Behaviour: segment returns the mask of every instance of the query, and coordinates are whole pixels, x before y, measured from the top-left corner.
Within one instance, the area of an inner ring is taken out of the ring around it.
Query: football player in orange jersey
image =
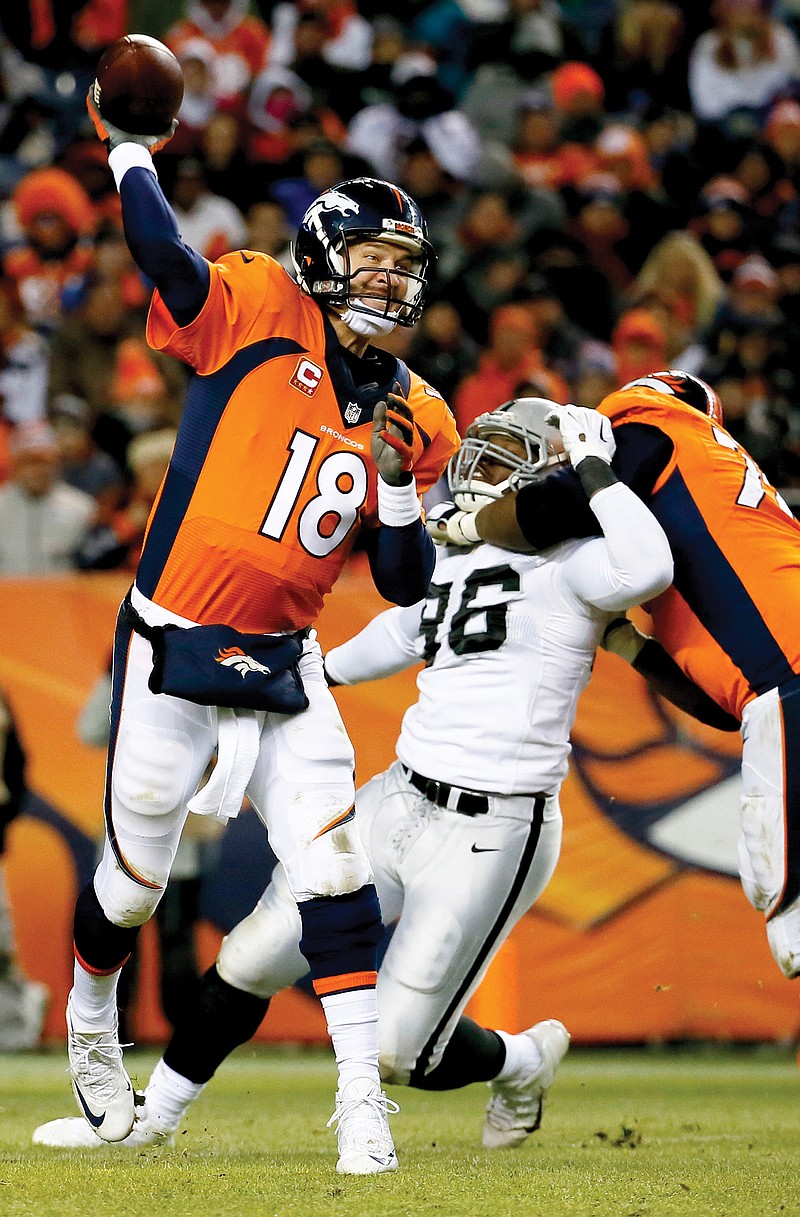
[[[356,178],[327,191],[310,205],[295,242],[296,281],[266,254],[238,250],[211,264],[182,242],[171,208],[160,188],[151,156],[171,136],[134,136],[109,125],[100,117],[96,85],[87,103],[119,188],[126,238],[139,268],[156,284],[147,327],[149,344],[185,360],[194,371],[170,464],[151,514],[135,582],[120,611],[116,632],[105,810],[107,837],[101,864],[76,902],[74,983],[67,1005],[68,1046],[74,1096],[89,1123],[105,1141],[121,1141],[134,1125],[134,1098],[118,1039],[115,1003],[117,977],[141,925],[151,916],[164,890],[188,811],[231,817],[247,795],[267,827],[272,849],[284,865],[303,924],[302,948],[325,1013],[339,1070],[336,1110],[340,1173],[365,1174],[397,1169],[378,1071],[376,948],[383,929],[372,874],[354,820],[354,755],[326,680],[313,622],[359,535],[380,594],[401,605],[422,597],[433,570],[433,549],[421,518],[420,495],[437,481],[459,443],[453,419],[441,396],[394,357],[369,345],[371,338],[418,320],[434,256],[420,210],[406,192],[374,178]],[[197,789],[215,751],[218,760],[209,783]]]
[[[668,536],[675,566],[673,585],[646,606],[652,619],[655,642],[650,644],[630,623],[608,633],[607,648],[623,656],[654,684],[661,680],[666,693],[682,673],[740,723],[743,742],[739,853],[740,878],[749,901],[765,914],[768,942],[778,966],[788,978],[800,974],[800,524],[746,451],[724,429],[721,403],[715,391],[701,379],[679,370],[652,373],[607,396],[597,408],[611,419],[617,444],[613,465],[619,476],[647,503]],[[570,469],[471,514],[459,512],[431,525],[449,543],[473,543],[477,537],[511,549],[539,550],[567,537],[598,532],[585,496]],[[671,658],[677,667],[663,667]]]

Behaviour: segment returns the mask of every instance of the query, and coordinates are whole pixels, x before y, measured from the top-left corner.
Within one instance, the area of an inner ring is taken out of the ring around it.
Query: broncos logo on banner
[[[255,660],[238,647],[221,648],[214,660],[225,667],[233,668],[239,672],[244,680],[249,673],[256,672],[269,676],[273,675],[271,669]]]
[[[738,733],[724,733],[691,720],[650,691],[640,676],[622,662],[601,652],[597,657],[592,679],[582,695],[572,733],[571,768],[560,795],[565,822],[564,846],[557,871],[536,908],[559,922],[585,929],[605,923],[650,894],[693,870],[736,880],[741,742]]]

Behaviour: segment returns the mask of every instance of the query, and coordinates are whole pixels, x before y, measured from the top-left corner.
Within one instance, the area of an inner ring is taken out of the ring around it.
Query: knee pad
[[[285,896],[269,890],[253,912],[234,927],[223,940],[217,959],[217,970],[221,978],[236,989],[259,998],[268,998],[294,983],[308,971],[308,965],[299,948],[301,925],[296,903],[287,890]]]
[[[135,881],[124,872],[108,847],[95,875],[94,886],[100,906],[108,920],[121,927],[138,927],[150,918],[158,905],[169,875],[169,867],[165,869],[162,884],[158,887],[148,887]]]
[[[290,888],[297,902],[325,896],[349,895],[374,882],[372,870],[354,821],[351,820],[313,840],[290,860],[283,860]]]
[[[114,755],[112,774],[112,795],[121,808],[137,816],[136,827],[144,836],[164,831],[159,823],[148,830],[149,823],[182,807],[189,793],[187,787],[193,754],[191,740],[186,733],[172,729],[157,728],[136,721],[122,725]]]

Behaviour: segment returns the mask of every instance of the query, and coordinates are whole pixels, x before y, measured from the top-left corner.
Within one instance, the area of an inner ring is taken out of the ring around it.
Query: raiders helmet
[[[697,409],[719,424],[723,426],[723,410],[721,400],[713,388],[698,377],[681,370],[667,370],[653,373],[635,380],[624,386],[625,389],[636,386],[647,387],[674,398]]]
[[[435,253],[428,239],[426,223],[416,203],[403,189],[376,178],[360,177],[343,182],[323,192],[307,209],[292,248],[292,257],[299,286],[323,305],[348,307],[358,312],[385,317],[400,325],[413,326],[420,317],[431,271],[435,261]],[[363,291],[357,299],[350,296],[351,281],[360,268],[351,264],[349,243],[370,239],[390,242],[408,249],[413,256],[412,268],[395,272],[401,282],[397,297],[376,293],[373,306],[365,300]]]
[[[462,510],[472,511],[542,476],[545,469],[564,460],[560,431],[546,421],[559,406],[556,402],[544,398],[524,397],[511,400],[494,410],[478,416],[469,426],[461,446],[449,463],[448,480],[454,503]],[[500,463],[509,469],[508,478],[492,486],[480,477],[480,465],[484,460]],[[511,436],[520,441],[526,454],[517,456],[492,441],[501,434]]]

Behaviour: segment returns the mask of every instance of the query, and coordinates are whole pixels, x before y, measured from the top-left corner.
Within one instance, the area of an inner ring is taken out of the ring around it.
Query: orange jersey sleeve
[[[174,452],[151,518],[136,581],[142,593],[177,615],[202,624],[223,622],[252,633],[296,629],[312,624],[347,559],[360,528],[377,524],[377,471],[371,456],[372,408],[387,388],[356,385],[334,332],[317,306],[271,258],[243,251],[212,263],[209,295],[199,316],[185,328],[178,327],[157,294],[147,322],[150,345],[184,359],[193,369]],[[420,495],[438,479],[459,443],[452,416],[439,394],[407,371],[408,396],[425,445],[415,470]]]
[[[674,584],[648,605],[657,638],[689,676],[729,712],[740,718],[745,704],[755,696],[786,681],[800,670],[800,525],[752,459],[721,426],[689,406],[640,385],[609,395],[598,408],[613,421],[622,476],[630,480],[624,471],[636,458],[637,446],[648,442],[646,429],[656,429],[672,443],[672,453],[656,479],[648,502],[669,538],[675,565]]]

